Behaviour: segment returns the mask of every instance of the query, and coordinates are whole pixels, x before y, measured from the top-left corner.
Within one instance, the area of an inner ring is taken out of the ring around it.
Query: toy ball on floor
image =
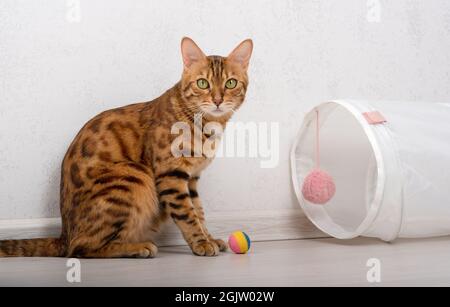
[[[229,236],[228,241],[229,246],[232,251],[237,254],[243,254],[247,253],[250,248],[251,242],[247,234],[241,231],[235,231]]]
[[[303,197],[308,201],[314,204],[324,204],[328,202],[334,195],[336,190],[334,182],[332,177],[327,173],[319,169],[315,169],[305,179],[303,184],[302,191]]]

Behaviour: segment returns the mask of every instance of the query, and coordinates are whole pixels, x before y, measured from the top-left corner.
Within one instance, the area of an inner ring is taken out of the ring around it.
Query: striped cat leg
[[[197,187],[197,183],[199,178],[198,176],[193,176],[195,177],[190,178],[188,182],[189,193],[195,210],[198,216],[200,221],[204,227],[206,230],[204,212],[198,193]],[[227,249],[227,245],[223,240],[219,239],[214,239],[210,233],[208,232],[207,234],[208,238],[216,243],[221,251],[226,251]]]
[[[143,258],[150,258],[156,256],[157,248],[148,232],[151,228],[155,227],[159,214],[157,191],[154,186],[154,180],[150,170],[143,166],[131,161],[105,164],[97,167],[93,166],[86,175],[86,191],[78,190],[69,200],[72,206],[69,214],[65,213],[66,228],[69,236],[68,253],[69,257],[102,258],[134,257]]]
[[[189,245],[194,254],[201,256],[215,256],[219,254],[219,248],[217,244],[208,237],[208,232],[201,221],[194,208],[189,192],[188,184],[189,176],[186,172],[177,170],[163,173],[157,177],[157,189],[159,194],[159,198],[161,206],[172,218],[182,233],[184,238]]]

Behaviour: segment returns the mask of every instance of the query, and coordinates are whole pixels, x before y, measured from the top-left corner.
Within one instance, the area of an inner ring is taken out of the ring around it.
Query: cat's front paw
[[[218,255],[220,251],[219,247],[215,242],[211,241],[202,240],[193,244],[191,248],[193,253],[196,255],[201,256],[216,256]]]
[[[212,241],[214,241],[217,245],[218,246],[220,251],[223,252],[227,250],[228,248],[228,246],[223,240],[219,239],[212,239]]]

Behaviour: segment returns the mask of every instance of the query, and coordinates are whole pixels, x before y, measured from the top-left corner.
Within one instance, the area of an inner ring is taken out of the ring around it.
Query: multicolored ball
[[[247,234],[241,231],[235,231],[229,236],[228,243],[230,248],[234,253],[239,254],[243,254],[247,253],[250,248],[251,244],[251,242]]]

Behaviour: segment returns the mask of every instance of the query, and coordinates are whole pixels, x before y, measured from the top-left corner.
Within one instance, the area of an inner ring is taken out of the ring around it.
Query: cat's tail
[[[65,257],[65,245],[63,241],[59,238],[43,238],[41,239],[10,240],[0,241],[0,257]]]

